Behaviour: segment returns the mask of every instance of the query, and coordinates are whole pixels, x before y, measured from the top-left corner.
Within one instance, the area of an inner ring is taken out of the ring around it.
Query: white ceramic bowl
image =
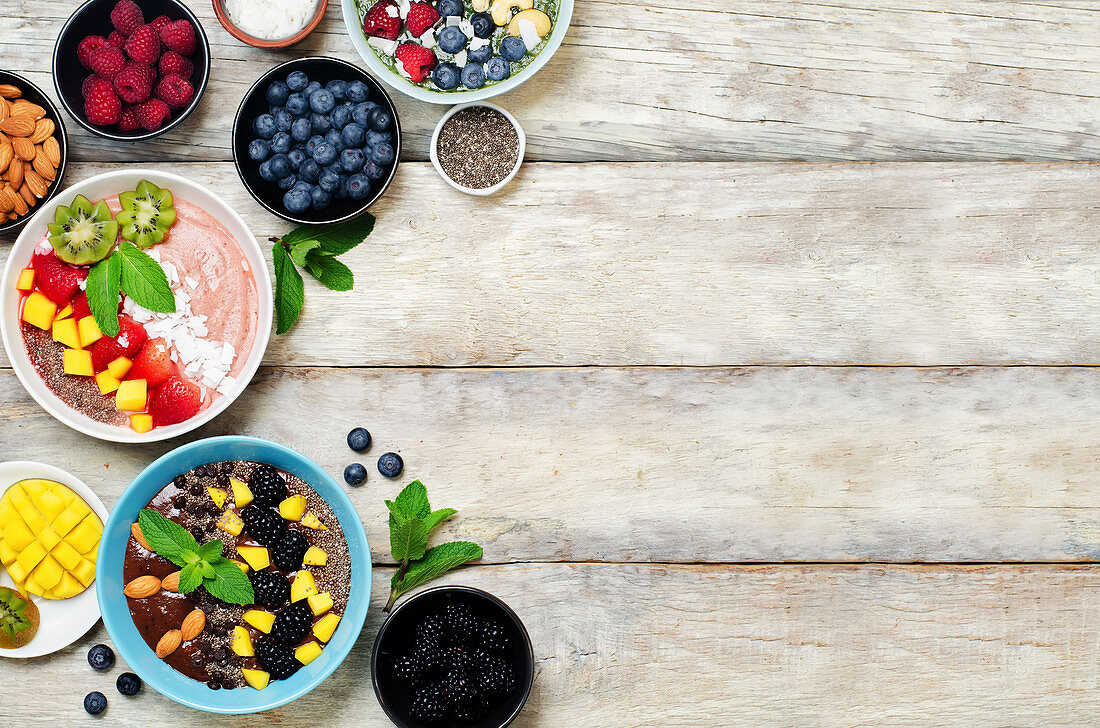
[[[525,151],[525,133],[516,119],[506,110],[494,104],[485,102],[474,102],[457,105],[444,114],[435,127],[430,143],[429,155],[432,163],[439,175],[452,187],[467,194],[478,196],[488,196],[498,191],[511,181],[517,173],[523,162]],[[460,185],[446,174],[439,162],[437,148],[439,135],[443,126],[453,115],[462,110],[471,107],[485,107],[501,113],[514,127],[518,136],[518,152],[516,164],[507,176],[495,185],[485,188],[471,188]]]
[[[456,91],[439,91],[419,86],[397,73],[379,59],[368,43],[362,27],[362,18],[355,0],[342,0],[342,13],[352,44],[373,74],[391,87],[417,100],[440,104],[455,104],[483,100],[516,88],[537,73],[550,59],[560,46],[571,22],[574,0],[560,0],[557,17],[547,43],[534,59],[518,73],[504,80],[475,90]],[[373,0],[362,0],[365,10],[373,5]]]
[[[97,595],[97,582],[93,582],[82,594],[63,600],[53,600],[33,596],[32,601],[38,606],[41,619],[39,631],[29,644],[16,649],[0,649],[0,657],[29,658],[50,654],[66,647],[82,637],[101,618]],[[88,486],[64,470],[37,462],[16,461],[0,463],[0,496],[18,481],[34,478],[46,479],[62,483],[87,502],[89,506],[106,525],[108,514],[102,502]],[[0,586],[14,587],[14,582],[0,565]]]
[[[37,211],[24,228],[11,249],[0,288],[0,332],[7,355],[16,374],[27,391],[42,407],[59,421],[84,434],[108,441],[132,443],[160,441],[185,434],[206,424],[227,408],[244,390],[257,370],[268,344],[273,312],[273,297],[271,283],[262,251],[246,224],[232,208],[208,188],[175,174],[156,170],[143,169],[131,171],[122,170],[96,175],[62,191]],[[19,324],[19,307],[20,293],[15,287],[17,275],[31,259],[34,248],[46,233],[56,208],[71,201],[76,194],[82,194],[94,201],[135,187],[144,178],[159,186],[169,188],[174,196],[200,207],[222,224],[239,245],[254,273],[259,303],[258,321],[255,341],[243,368],[230,390],[226,392],[211,406],[184,422],[155,428],[146,433],[138,433],[128,428],[101,423],[77,411],[58,398],[46,385],[32,365],[23,342]]]

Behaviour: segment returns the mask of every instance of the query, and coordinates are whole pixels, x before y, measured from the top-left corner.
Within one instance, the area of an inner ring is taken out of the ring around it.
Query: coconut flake
[[[463,50],[454,56],[454,62],[460,69],[467,64],[467,54],[466,50]]]
[[[399,11],[397,7],[393,5],[388,5],[385,9],[386,14],[390,17],[395,18],[399,17]]]
[[[410,9],[410,0],[397,0],[399,14],[400,18],[405,19]]]
[[[525,42],[528,52],[533,51],[536,46],[542,41],[533,22],[524,18],[518,18],[517,23],[521,39]]]
[[[421,44],[428,48],[430,48],[436,44],[435,34],[433,29],[429,28],[419,37]]]
[[[473,37],[469,43],[468,49],[472,51],[472,50],[476,50],[484,46],[489,45],[489,41],[486,39],[478,37]]]
[[[468,38],[476,38],[472,24],[468,19],[461,19],[458,26]],[[477,38],[479,40],[486,42],[486,39]]]
[[[398,43],[387,39],[372,36],[367,40],[368,44],[374,47],[384,54],[391,56],[395,53]]]

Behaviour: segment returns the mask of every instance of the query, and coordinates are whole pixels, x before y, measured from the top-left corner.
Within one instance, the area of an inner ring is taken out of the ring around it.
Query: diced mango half
[[[225,489],[213,487],[207,487],[208,494],[219,509],[223,508],[225,504],[227,496],[227,492]]]
[[[253,495],[247,484],[237,478],[231,477],[229,478],[234,498],[234,503],[237,508],[242,508],[250,504],[253,499]]]
[[[132,430],[140,434],[147,433],[153,429],[153,422],[152,415],[141,413],[134,413],[129,416],[130,425]]]
[[[251,639],[249,631],[244,627],[239,625],[234,628],[232,644],[232,649],[235,654],[242,657],[251,657],[255,655],[254,645]]]
[[[314,513],[308,512],[302,517],[300,522],[302,525],[315,530],[327,530],[327,528]]]
[[[107,370],[111,375],[120,380],[124,378],[132,366],[133,361],[126,357],[118,357],[110,362],[107,367]]]
[[[67,347],[77,349],[81,348],[77,325],[75,321],[71,319],[55,320],[52,324],[52,338]]]
[[[237,546],[238,553],[252,569],[259,571],[268,567],[271,563],[269,550],[265,547],[253,546]]]
[[[263,610],[253,609],[245,612],[242,617],[246,622],[265,634],[270,632],[275,620],[275,615]]]
[[[92,363],[91,352],[80,349],[65,349],[63,353],[63,369],[66,374],[76,376],[93,376],[94,372]]]
[[[121,383],[118,379],[111,375],[109,371],[103,371],[96,374],[94,377],[101,394],[107,395],[117,390]]]
[[[300,494],[290,496],[279,503],[278,509],[283,519],[294,522],[300,521],[304,515],[307,507],[307,501],[305,496]]]
[[[147,400],[147,388],[145,379],[123,380],[116,393],[116,408],[120,411],[139,411],[145,409]]]
[[[319,547],[314,546],[310,546],[305,553],[303,559],[303,564],[311,566],[325,566],[327,562],[327,553]]]
[[[330,612],[324,616],[313,625],[313,634],[320,640],[327,643],[331,638],[335,631],[341,619],[339,615]]]
[[[244,525],[240,517],[233,510],[226,510],[219,518],[216,525],[223,530],[235,536],[239,535],[243,529]]]
[[[291,593],[290,602],[296,602],[318,593],[317,587],[313,576],[308,570],[300,570],[297,573],[291,585]]]
[[[20,273],[17,279],[16,286],[17,289],[23,291],[30,291],[34,289],[35,273],[34,269],[26,268],[20,271]]]
[[[57,310],[57,305],[42,293],[34,291],[25,299],[23,307],[22,320],[27,323],[46,331],[50,330]]]
[[[81,344],[83,348],[87,348],[104,336],[93,316],[89,315],[80,319],[78,324]]]
[[[307,597],[307,602],[314,616],[318,616],[330,610],[333,606],[333,599],[330,593],[325,592],[313,595]]]
[[[264,671],[255,669],[242,668],[242,673],[247,684],[257,690],[262,690],[266,688],[270,681],[270,674]]]
[[[320,644],[314,640],[300,646],[295,650],[294,655],[297,660],[304,665],[308,665],[320,656],[323,650]]]

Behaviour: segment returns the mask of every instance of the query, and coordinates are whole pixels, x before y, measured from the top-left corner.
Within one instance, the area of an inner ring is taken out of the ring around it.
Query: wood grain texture
[[[1094,94],[1100,58],[1100,17],[1092,3],[1072,0],[1049,2],[914,0],[841,0],[826,4],[803,0],[752,0],[731,5],[723,0],[701,0],[687,5],[669,0],[596,0],[577,3],[573,24],[558,55],[534,79],[501,99],[528,131],[528,156],[544,160],[806,160],[1097,159],[1100,154],[1100,96]],[[75,158],[229,160],[229,134],[236,107],[249,85],[273,64],[304,54],[332,55],[359,63],[334,1],[319,29],[292,51],[254,50],[233,40],[215,20],[209,1],[192,3],[210,37],[214,59],[210,88],[198,111],[181,126],[158,141],[121,146],[89,135],[72,122]],[[10,0],[0,23],[0,47],[8,69],[27,75],[46,88],[54,39],[72,6],[48,0]],[[405,128],[405,157],[426,160],[428,138],[443,108],[411,101],[394,91]]]
[[[368,242],[344,257],[358,276],[355,291],[335,294],[309,281],[304,315],[290,335],[273,338],[266,360],[271,365],[353,365],[412,366],[854,364],[863,365],[1096,364],[1100,323],[1094,312],[1100,271],[1100,166],[1094,164],[892,164],[528,164],[509,190],[490,200],[475,200],[447,188],[427,163],[409,163],[376,209],[378,223]],[[216,189],[246,220],[263,243],[291,227],[255,205],[228,163],[188,166],[188,175]],[[111,165],[77,164],[66,179],[78,181]]]
[[[1093,724],[1100,701],[1095,687],[1100,675],[1095,658],[1100,643],[1095,626],[1095,602],[1100,576],[1094,568],[1017,566],[977,567],[767,567],[627,565],[518,565],[468,569],[448,576],[445,581],[479,586],[499,595],[518,612],[532,635],[538,666],[533,695],[515,725],[521,728],[599,725],[603,728],[646,726],[756,728],[839,728],[853,726],[964,728],[981,725],[1074,727]],[[119,697],[110,685],[121,666],[105,676],[87,668],[85,649],[105,636],[101,627],[70,649],[45,659],[3,663],[7,699],[0,711],[19,726],[99,725],[81,711],[80,702],[87,690],[102,690],[110,696],[109,719],[115,727],[180,726],[321,725],[391,726],[376,702],[370,683],[369,655],[380,620],[387,570],[377,570],[371,615],[350,658],[322,685],[294,703],[258,718],[209,716],[178,706],[147,688],[134,699]]]
[[[818,562],[825,561],[1074,561],[1100,558],[1097,458],[1100,454],[1100,383],[1097,370],[1077,368],[878,369],[846,368],[675,369],[296,369],[265,370],[227,412],[186,439],[223,434],[256,435],[295,447],[339,478],[348,463],[362,461],[371,473],[366,486],[347,489],[364,521],[377,561],[388,560],[384,500],[414,477],[426,482],[437,506],[460,509],[443,534],[482,542],[488,561]],[[8,370],[0,374],[0,459],[44,459],[85,479],[110,507],[141,468],[183,441],[134,446],[95,442],[55,422],[24,393]],[[374,468],[379,454],[398,450],[407,465],[401,481],[384,480]],[[347,448],[343,436],[354,426],[367,426],[375,437],[371,451],[361,457]]]

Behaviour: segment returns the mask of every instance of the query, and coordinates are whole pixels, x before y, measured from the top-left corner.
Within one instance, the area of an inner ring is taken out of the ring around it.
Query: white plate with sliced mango
[[[28,658],[46,655],[66,647],[83,636],[100,618],[95,581],[96,556],[102,529],[108,514],[102,502],[83,482],[59,468],[35,462],[17,461],[0,463],[0,586],[14,588],[31,599],[38,609],[40,623],[34,636],[23,646],[13,649],[0,649],[0,657]]]

